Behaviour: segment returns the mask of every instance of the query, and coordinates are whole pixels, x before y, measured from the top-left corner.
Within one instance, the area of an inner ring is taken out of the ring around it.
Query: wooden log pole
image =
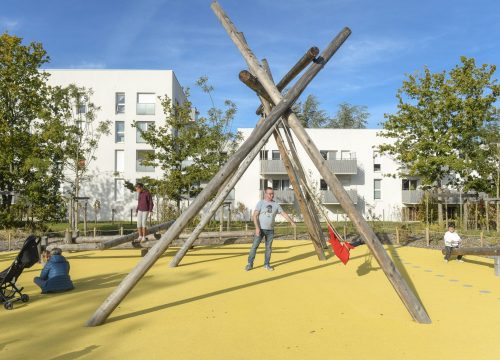
[[[310,64],[319,53],[319,49],[316,47],[311,47],[297,63],[290,70],[278,83],[276,86],[280,92],[301,72]],[[263,108],[261,104],[256,111],[256,115],[261,115]],[[270,103],[272,104],[272,100]]]
[[[488,256],[500,256],[500,247],[474,247],[468,248],[465,247],[461,248],[452,248],[451,251],[451,255],[467,255]],[[445,249],[442,249],[442,253],[444,256],[445,252]]]
[[[359,214],[348,194],[336,176],[331,172],[316,146],[306,132],[295,114],[291,113],[288,117],[288,123],[295,135],[302,145],[337,199],[353,223],[378,262],[397,293],[413,318],[420,323],[431,323],[429,316],[418,298],[409,286],[388,255],[374,232],[363,217]],[[211,7],[223,25],[229,35],[244,57],[251,72],[256,75],[275,104],[281,104],[283,97],[250,50],[238,35],[236,28],[217,2],[212,2]],[[324,62],[321,56],[309,69]],[[351,32],[347,27],[341,33],[345,34],[344,41]]]
[[[171,242],[180,234],[189,221],[197,215],[218,189],[234,171],[261,139],[270,137],[279,118],[287,112],[307,86],[337,51],[350,34],[350,29],[345,29],[326,47],[321,56],[321,60],[312,64],[290,90],[280,103],[275,106],[265,121],[255,128],[249,137],[231,157],[206,186],[191,204],[179,217],[169,229],[163,235],[160,240],[124,279],[107,299],[99,307],[87,322],[86,326],[96,326],[102,324],[112,312],[160,257],[168,247]],[[249,48],[247,53],[256,58]],[[216,3],[212,3],[213,10]]]
[[[103,250],[111,248],[123,243],[129,242],[134,240],[138,238],[138,232],[133,232],[133,233],[125,235],[103,242],[99,245],[99,249]],[[168,222],[152,226],[147,229],[148,233],[155,233],[161,230],[166,230],[170,228],[174,221],[168,221]]]

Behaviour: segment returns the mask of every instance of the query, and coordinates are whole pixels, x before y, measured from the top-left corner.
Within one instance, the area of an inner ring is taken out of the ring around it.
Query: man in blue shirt
[[[248,257],[248,263],[245,268],[246,272],[252,269],[257,249],[264,237],[266,247],[265,254],[264,269],[271,271],[275,270],[270,265],[270,261],[272,249],[272,243],[274,235],[274,223],[276,214],[280,213],[294,228],[296,225],[286,212],[284,212],[280,205],[274,201],[274,192],[272,188],[266,187],[264,191],[264,199],[258,202],[253,213],[253,219],[255,226],[255,236],[253,242],[253,244]]]

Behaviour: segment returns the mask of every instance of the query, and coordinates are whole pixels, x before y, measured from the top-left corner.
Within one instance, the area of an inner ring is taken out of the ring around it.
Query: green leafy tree
[[[319,128],[326,127],[330,120],[328,116],[324,110],[319,109],[319,103],[317,99],[314,95],[310,94],[303,103],[299,101],[294,104],[293,109],[300,121],[303,127],[308,128]]]
[[[0,149],[0,189],[2,193],[0,207],[0,221],[5,227],[25,218],[32,223],[60,218],[65,210],[59,193],[62,177],[62,164],[64,157],[64,151],[60,145],[64,140],[65,128],[61,118],[64,111],[64,102],[59,94],[47,85],[48,74],[38,69],[50,60],[41,43],[34,42],[23,46],[21,38],[4,33],[0,37]],[[12,202],[16,193],[16,204]]]
[[[346,102],[342,102],[339,106],[339,108],[335,116],[329,122],[326,127],[332,128],[355,129],[362,129],[366,128],[367,120],[370,114],[367,111],[367,107],[358,105],[352,105]]]
[[[225,110],[216,109],[214,105],[208,112],[208,117],[193,118],[193,108],[188,95],[186,100],[181,104],[175,104],[166,96],[160,99],[166,116],[165,124],[161,126],[154,125],[141,134],[145,141],[153,147],[154,153],[149,154],[143,164],[151,166],[160,166],[164,174],[162,179],[156,180],[151,179],[147,182],[149,187],[153,188],[166,199],[174,202],[179,213],[181,208],[181,202],[196,196],[201,190],[201,184],[210,180],[236,148],[239,135],[231,132],[231,123],[236,111],[236,106],[230,101],[225,102]],[[197,84],[211,97],[213,89],[207,82],[206,78],[201,78]]]
[[[433,73],[426,67],[423,73],[410,74],[397,93],[398,109],[397,114],[385,114],[384,130],[379,135],[395,140],[380,146],[380,151],[392,155],[401,164],[400,173],[420,177],[422,183],[440,189],[445,181],[450,184],[458,186],[466,191],[473,189],[479,191],[490,189],[494,181],[498,167],[498,158],[493,157],[498,141],[498,127],[499,113],[495,105],[500,93],[500,88],[493,76],[496,69],[494,65],[483,65],[477,68],[474,59],[462,57],[461,63],[448,72]]]

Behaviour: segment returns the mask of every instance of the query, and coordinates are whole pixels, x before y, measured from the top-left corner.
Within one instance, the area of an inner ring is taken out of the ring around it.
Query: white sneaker
[[[448,260],[446,259],[444,259],[444,262],[448,263]]]
[[[465,260],[459,259],[457,259],[457,261],[463,263],[464,261]]]

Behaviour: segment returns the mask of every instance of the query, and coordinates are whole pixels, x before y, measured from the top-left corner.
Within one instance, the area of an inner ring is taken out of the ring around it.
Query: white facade
[[[102,206],[98,214],[98,220],[110,220],[113,215],[116,220],[130,219],[131,211],[136,207],[136,196],[124,187],[125,180],[135,183],[139,179],[146,176],[157,178],[161,176],[161,170],[157,168],[149,168],[141,165],[140,160],[145,151],[152,151],[151,147],[142,140],[137,129],[131,126],[135,120],[139,127],[147,128],[150,122],[160,125],[164,124],[165,116],[158,97],[166,95],[175,102],[182,103],[186,98],[173,70],[121,70],[99,69],[95,70],[63,69],[59,70],[45,70],[50,73],[49,84],[64,86],[71,84],[93,90],[92,101],[99,109],[96,122],[107,120],[112,122],[110,136],[102,136],[95,153],[96,159],[90,165],[91,180],[82,184],[80,197],[89,197],[89,219],[93,219],[92,206],[97,199]]]
[[[379,156],[374,147],[389,140],[376,136],[380,130],[372,129],[305,129],[315,144],[325,157],[354,202],[360,213],[367,219],[375,219],[391,221],[401,221],[403,208],[410,207],[416,203],[408,201],[408,195],[416,191],[416,184],[417,180],[413,179],[410,188],[407,179],[404,184],[402,179],[397,177],[393,178],[385,175],[397,173],[397,163],[387,156]],[[267,185],[274,188],[276,201],[298,209],[294,196],[281,160],[272,160],[279,157],[275,140],[271,137],[263,150],[268,152],[256,157],[238,183],[235,188],[235,203],[242,202],[250,211],[254,208],[257,202],[262,196],[262,187]],[[333,221],[345,219],[344,213],[338,203],[329,190],[325,188],[326,184],[321,184],[321,176],[304,150],[297,139],[294,139],[300,160],[307,174],[310,183],[323,203],[329,211],[328,215]],[[246,140],[253,129],[239,129]],[[264,178],[264,184],[260,183]]]

